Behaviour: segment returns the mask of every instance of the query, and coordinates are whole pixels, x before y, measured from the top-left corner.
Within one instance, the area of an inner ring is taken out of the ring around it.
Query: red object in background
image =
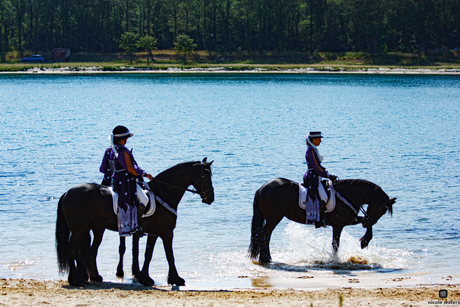
[[[51,56],[52,61],[59,62],[69,61],[70,59],[70,49],[68,48],[54,48],[56,49],[52,49],[52,58]]]

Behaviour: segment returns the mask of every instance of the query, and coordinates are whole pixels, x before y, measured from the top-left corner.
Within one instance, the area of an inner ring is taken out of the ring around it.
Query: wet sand
[[[69,286],[67,281],[45,281],[26,279],[0,279],[1,290],[0,306],[109,306],[217,306],[221,307],[238,305],[243,306],[389,306],[435,306],[460,305],[460,284],[450,281],[443,284],[415,285],[406,283],[409,278],[394,277],[389,280],[386,287],[374,287],[375,283],[361,279],[343,278],[343,283],[337,283],[333,281],[331,285],[314,285],[311,278],[306,277],[295,281],[300,283],[307,280],[311,283],[312,289],[304,289],[300,290],[288,289],[253,288],[247,289],[190,289],[186,287],[157,286],[149,287],[133,284],[107,282],[99,283],[90,283],[81,288]],[[448,297],[441,299],[439,295],[439,290],[447,290]]]

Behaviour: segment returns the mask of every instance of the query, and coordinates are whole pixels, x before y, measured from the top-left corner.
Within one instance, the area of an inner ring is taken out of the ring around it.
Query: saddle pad
[[[328,191],[330,191],[330,195],[326,205],[326,209],[325,213],[327,213],[332,212],[335,208],[336,203],[335,194],[335,190],[331,189],[332,181],[329,180],[327,183]],[[307,197],[307,188],[305,188],[302,184],[298,184],[299,186],[299,206],[304,210],[306,209],[306,205],[305,205]]]
[[[327,180],[326,184],[327,190],[328,192],[329,190],[329,198],[326,205],[326,209],[325,213],[329,213],[333,211],[335,209],[336,203],[336,192],[334,188],[333,187],[333,183],[331,180]]]
[[[142,218],[146,218],[151,216],[155,213],[156,207],[156,201],[151,201],[155,199],[153,192],[145,190],[144,191],[148,195],[149,199],[149,202],[147,210],[142,216]],[[113,207],[114,212],[117,216],[118,210],[118,193],[114,192],[113,187],[108,187],[108,189],[111,193],[112,197]]]

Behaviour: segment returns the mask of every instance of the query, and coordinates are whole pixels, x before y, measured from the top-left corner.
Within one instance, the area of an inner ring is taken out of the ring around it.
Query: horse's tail
[[[255,194],[253,204],[253,215],[251,231],[251,240],[248,252],[251,259],[259,260],[261,252],[263,241],[263,236],[262,229],[266,222],[265,218],[260,210],[258,198],[259,198],[260,188]]]
[[[56,228],[56,247],[58,263],[60,273],[68,272],[69,267],[69,254],[68,250],[70,234],[70,230],[67,222],[63,213],[62,204],[63,200],[66,195],[66,193],[61,196],[61,197],[58,203],[57,215]]]

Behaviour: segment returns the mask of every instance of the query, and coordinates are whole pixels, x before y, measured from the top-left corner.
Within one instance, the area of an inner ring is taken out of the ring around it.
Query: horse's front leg
[[[143,266],[142,270],[139,275],[138,281],[142,284],[146,286],[152,286],[154,285],[154,281],[149,275],[149,265],[152,258],[152,257],[154,246],[158,237],[159,236],[151,236],[149,235],[147,240],[147,244],[145,253],[145,257]]]
[[[368,227],[366,232],[364,236],[360,239],[361,244],[361,248],[364,249],[366,247],[367,247],[373,236],[372,231],[372,226],[371,226],[369,227]]]
[[[340,238],[343,227],[342,225],[338,226],[333,226],[333,237],[332,244],[333,252],[333,256],[336,256],[339,248],[340,242]]]
[[[169,267],[168,280],[168,284],[174,285],[181,286],[185,285],[185,280],[181,278],[178,274],[175,264],[175,261],[173,253],[172,245],[173,239],[173,234],[171,230],[170,236],[168,233],[167,237],[162,237],[164,247]]]
[[[124,276],[123,265],[123,259],[126,249],[126,242],[125,237],[120,236],[119,253],[119,262],[117,266],[116,276],[121,278],[122,277]]]
[[[134,235],[133,233],[132,259],[133,257],[132,264],[132,272],[133,276],[137,279],[139,279],[140,274],[139,265],[139,258],[138,260],[139,252],[139,243],[140,237],[136,232]]]

